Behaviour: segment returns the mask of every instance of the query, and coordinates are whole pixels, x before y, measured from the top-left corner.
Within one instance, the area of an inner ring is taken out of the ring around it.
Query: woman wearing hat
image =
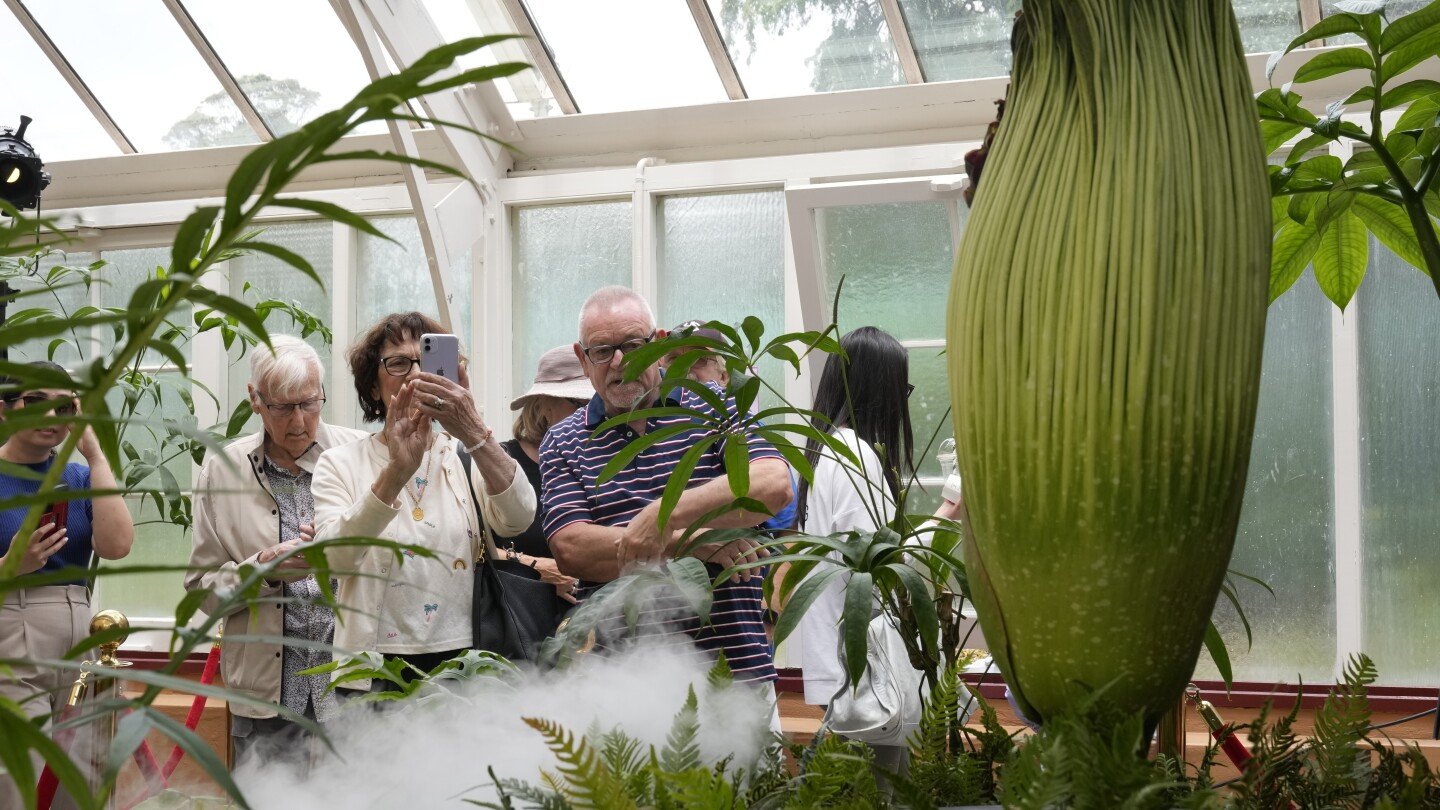
[[[518,412],[513,427],[514,438],[501,443],[501,447],[513,458],[529,479],[537,494],[541,492],[539,445],[550,427],[586,405],[594,395],[594,389],[584,373],[572,347],[568,345],[548,350],[540,359],[533,383],[529,390],[511,402],[511,409]],[[497,537],[497,542],[511,557],[535,569],[545,581],[560,585],[575,581],[559,571],[542,530],[543,511],[537,508],[534,521],[521,534],[511,537]]]

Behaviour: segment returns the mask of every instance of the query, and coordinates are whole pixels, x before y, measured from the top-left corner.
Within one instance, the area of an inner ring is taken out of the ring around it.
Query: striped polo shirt
[[[632,460],[625,469],[601,486],[596,481],[608,462],[637,436],[628,425],[620,425],[592,438],[593,431],[607,418],[600,397],[594,396],[587,407],[551,427],[540,447],[544,530],[547,540],[563,527],[582,521],[604,526],[623,526],[648,504],[660,498],[672,471],[689,448],[709,433],[710,428],[698,424],[692,431],[683,431],[646,449]],[[777,679],[769,644],[764,630],[761,581],[757,576],[748,582],[725,582],[714,589],[709,625],[691,630],[700,647],[709,651],[723,650],[737,682],[763,682]],[[690,488],[724,475],[723,442],[713,442],[698,461],[690,478]],[[669,393],[666,404],[677,404],[688,409],[714,414],[713,408],[701,397],[683,389]],[[755,436],[748,437],[748,458],[781,457],[772,446]],[[646,431],[694,422],[689,415],[649,417]],[[725,401],[729,415],[735,412],[734,400]],[[717,565],[706,565],[713,577],[721,570]]]

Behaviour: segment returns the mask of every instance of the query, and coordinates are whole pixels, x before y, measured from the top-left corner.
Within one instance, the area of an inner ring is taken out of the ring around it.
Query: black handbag
[[[483,543],[482,551],[474,567],[474,596],[472,608],[473,639],[472,648],[497,654],[511,660],[536,660],[542,642],[554,633],[571,605],[557,594],[553,586],[542,581],[534,570],[513,560],[499,559],[476,498],[475,508]],[[468,484],[474,494],[470,456],[457,446]]]

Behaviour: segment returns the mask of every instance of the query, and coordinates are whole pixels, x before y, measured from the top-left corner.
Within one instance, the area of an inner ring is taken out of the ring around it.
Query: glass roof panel
[[[749,98],[794,96],[812,93],[903,84],[903,75],[880,4],[869,0],[832,0],[823,4],[764,0],[708,0]]]
[[[25,137],[45,162],[117,155],[122,152],[9,10],[0,8],[0,41],[5,43],[6,69],[10,79],[4,83],[4,98],[0,105],[0,114],[11,117],[0,121],[0,126],[18,128],[20,113],[35,119]]]
[[[727,100],[726,93],[686,3],[675,0],[608,0],[604,2],[577,2],[573,0],[527,0],[537,28],[551,48],[558,69],[572,93],[580,112],[596,113],[702,104]]]
[[[89,0],[31,0],[26,7],[135,145],[140,151],[166,151],[199,147],[255,143],[258,138],[171,15],[158,0],[147,2],[93,2]]]
[[[516,32],[517,28],[495,0],[422,0],[424,6],[447,41],[452,42],[468,37]],[[538,71],[531,69],[495,82],[497,88],[514,119],[540,118],[563,114],[554,95]],[[458,60],[461,66],[468,69],[505,62],[531,62],[525,47],[518,39],[501,43],[464,56]]]
[[[1019,10],[1020,0],[899,0],[926,81],[943,81],[1008,76],[1011,62],[1010,36],[1015,13]]]
[[[277,136],[287,134],[312,119],[349,101],[370,80],[359,52],[327,0],[249,0],[242,4],[226,0],[185,0],[187,10],[272,131]],[[384,122],[369,122],[359,132],[384,132]]]

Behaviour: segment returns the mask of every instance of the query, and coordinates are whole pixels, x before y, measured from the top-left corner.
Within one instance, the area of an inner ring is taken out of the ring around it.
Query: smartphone
[[[444,377],[458,383],[459,341],[456,335],[426,333],[421,336],[421,359],[420,363],[422,371]]]
[[[44,526],[52,523],[57,526],[63,528],[68,526],[68,501],[59,501],[48,505],[41,517],[39,525]]]

